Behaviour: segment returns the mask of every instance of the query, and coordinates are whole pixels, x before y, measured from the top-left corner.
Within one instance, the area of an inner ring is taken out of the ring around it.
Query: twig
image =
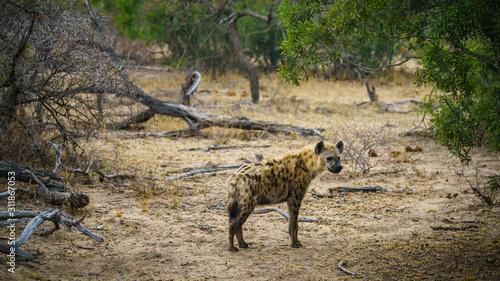
[[[467,223],[481,223],[480,221],[476,219],[472,220],[468,220],[458,221],[452,220],[448,218],[444,219],[444,221],[450,223],[454,224]]]
[[[252,214],[262,214],[271,212],[276,211],[288,221],[289,217],[287,213],[282,210],[279,206],[277,206],[273,208],[267,208],[257,209],[252,212]],[[327,221],[321,220],[317,220],[306,217],[302,216],[304,217],[298,219],[298,222],[310,222],[323,223],[327,223]],[[227,208],[222,206],[217,206],[217,208],[223,210],[227,210]]]
[[[398,208],[386,208],[386,211],[395,212],[401,212],[405,209],[410,207],[407,206],[406,207]]]
[[[229,149],[248,148],[266,148],[272,146],[270,145],[238,145],[234,146],[216,145],[211,145],[206,148],[200,147],[191,148],[179,149],[179,151],[190,151],[201,150],[205,151],[220,150]]]
[[[475,225],[468,225],[464,226],[457,227],[447,226],[431,226],[429,227],[435,230],[451,230],[458,231],[465,230],[471,228],[476,228],[479,226]]]
[[[254,105],[254,103],[250,100],[246,100],[248,101],[245,101],[234,103],[227,105],[221,105],[205,106],[201,106],[198,108],[219,108],[236,107],[241,107],[245,104]]]
[[[474,193],[484,202],[488,204],[489,205],[493,204],[493,198],[492,196],[494,192],[493,191],[488,195],[484,193],[486,192],[481,192],[479,189],[480,184],[479,182],[478,173],[479,175],[479,170],[476,166],[476,171],[475,175],[476,181],[476,186],[473,186],[471,182],[467,179],[466,180],[469,184]]]
[[[11,220],[3,222],[0,222],[0,226],[10,225],[20,223],[29,219],[30,218],[20,218],[22,219],[15,220]]]
[[[103,242],[104,240],[102,237],[93,233],[86,228],[80,224],[81,220],[77,221],[74,220],[61,218],[61,223],[67,226],[71,226],[77,228],[83,234],[90,237],[91,238],[98,242]]]
[[[43,212],[41,211],[16,211],[12,212],[6,211],[2,211],[4,212],[0,212],[0,219],[5,219],[24,218],[33,218]]]
[[[50,142],[49,143],[56,151],[56,161],[54,170],[51,172],[56,173],[58,169],[61,165],[62,164],[61,159],[62,151],[62,147],[54,143]]]
[[[36,254],[24,251],[16,247],[15,248],[15,253],[16,257],[22,257],[31,260],[37,259],[38,257]],[[13,246],[3,242],[0,242],[0,252],[7,253],[5,254],[9,254],[11,253],[10,248]]]
[[[57,205],[62,205],[66,203],[70,204],[73,208],[83,208],[89,204],[89,197],[82,192],[76,193],[71,192],[67,193],[57,192],[48,190],[46,186],[29,170],[25,170],[24,173],[30,174],[34,180],[38,183],[36,190],[36,195],[41,196],[46,203]]]
[[[77,248],[81,249],[90,250],[95,250],[95,248],[87,247],[82,247],[84,246],[77,245]]]
[[[163,181],[171,181],[176,180],[187,177],[192,176],[196,174],[212,172],[216,171],[220,171],[230,169],[235,169],[240,167],[245,164],[236,164],[232,165],[224,166],[212,168],[200,169],[188,172],[174,177],[164,178]]]
[[[341,192],[385,192],[388,190],[376,185],[370,185],[372,186],[359,187],[355,186],[351,187],[343,187],[329,188],[330,193],[331,192],[336,191],[340,193]]]
[[[34,197],[34,193],[27,189],[24,189],[19,187],[15,189],[14,188],[14,193],[19,193],[21,192],[26,193],[33,197]],[[7,192],[0,193],[0,199],[6,197],[8,197],[12,191],[5,191]]]
[[[168,72],[172,72],[172,69],[170,68],[153,67],[149,66],[135,66],[135,68],[145,70],[163,71]]]
[[[355,276],[360,276],[357,273],[350,271],[343,267],[347,264],[346,263],[345,261],[340,261],[338,264],[338,266],[344,273]]]

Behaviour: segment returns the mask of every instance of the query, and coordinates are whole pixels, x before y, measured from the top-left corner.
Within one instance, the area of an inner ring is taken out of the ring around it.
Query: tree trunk
[[[235,19],[230,23],[231,39],[241,62],[244,66],[248,73],[249,77],[250,87],[252,99],[253,104],[259,102],[259,84],[258,75],[254,65],[247,59],[244,53],[238,30],[237,23],[237,19]]]

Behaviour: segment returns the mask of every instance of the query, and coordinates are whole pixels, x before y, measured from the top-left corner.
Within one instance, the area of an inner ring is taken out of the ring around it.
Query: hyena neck
[[[326,169],[319,156],[315,154],[313,148],[308,147],[303,149],[300,153],[302,157],[302,159],[305,164],[306,168],[309,172],[311,177],[311,179],[315,177]]]

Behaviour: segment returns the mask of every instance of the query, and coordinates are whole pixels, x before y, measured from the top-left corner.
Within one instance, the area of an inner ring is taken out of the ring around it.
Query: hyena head
[[[340,162],[340,155],[344,149],[344,144],[342,140],[340,140],[334,145],[321,141],[317,143],[314,149],[314,153],[319,156],[326,169],[333,173],[338,173],[342,170],[342,166]]]

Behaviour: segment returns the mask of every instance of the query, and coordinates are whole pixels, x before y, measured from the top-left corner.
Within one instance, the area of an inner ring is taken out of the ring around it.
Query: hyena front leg
[[[289,231],[291,247],[296,248],[302,247],[302,245],[299,241],[297,237],[298,235],[298,220],[299,212],[303,195],[301,194],[294,194],[296,195],[290,197],[287,202],[288,209],[289,215]]]

